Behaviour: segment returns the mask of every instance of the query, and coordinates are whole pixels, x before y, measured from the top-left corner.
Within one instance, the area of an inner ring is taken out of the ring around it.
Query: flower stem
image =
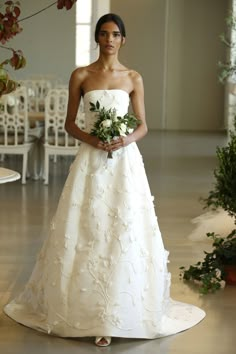
[[[53,3],[38,11],[37,12],[30,15],[17,21],[17,22],[21,22],[34,16],[44,11],[53,6],[58,2],[57,1],[53,2]]]

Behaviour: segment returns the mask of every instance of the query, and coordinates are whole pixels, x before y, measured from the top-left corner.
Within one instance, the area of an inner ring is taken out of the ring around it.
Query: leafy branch
[[[231,12],[227,18],[226,19],[227,33],[222,33],[219,37],[222,43],[231,50],[231,55],[236,49],[236,45],[235,41],[236,37],[236,18],[232,12]],[[236,60],[234,57],[232,61],[231,58],[229,61],[221,62],[221,60],[218,64],[220,71],[218,78],[219,76],[219,81],[224,84],[228,78],[229,78],[236,74]]]
[[[216,152],[218,160],[218,167],[214,170],[214,174],[215,180],[214,187],[209,193],[208,197],[202,201],[205,202],[206,207],[211,207],[215,208],[221,207],[226,211],[232,216],[236,219],[236,118],[234,124],[234,131],[230,131],[230,139],[227,145],[223,147],[217,147]]]
[[[199,290],[203,294],[210,292],[214,292],[221,288],[222,282],[225,279],[227,283],[227,272],[226,270],[228,265],[236,267],[236,228],[225,238],[221,237],[213,233],[207,233],[207,236],[213,240],[213,248],[211,252],[204,252],[205,256],[204,260],[193,265],[192,265],[187,269],[184,267],[180,267],[181,272],[180,277],[186,281],[192,281],[200,284]],[[223,208],[227,213],[233,217],[236,225],[236,119],[235,117],[234,126],[235,130],[230,132],[230,139],[226,147],[217,147],[218,167],[215,169],[214,174],[215,180],[214,187],[209,193],[208,197],[202,200],[207,207],[211,207],[215,209],[219,207]]]
[[[16,50],[12,48],[5,46],[5,43],[21,32],[23,30],[20,26],[19,23],[25,20],[33,17],[53,6],[56,4],[58,9],[62,9],[65,7],[67,11],[72,7],[77,0],[58,0],[31,15],[21,19],[19,19],[21,12],[20,5],[20,1],[13,0],[9,0],[4,2],[4,4],[0,4],[0,43],[0,48],[7,50],[12,52],[12,56],[6,59],[0,63],[0,97],[4,94],[12,92],[19,85],[15,81],[10,78],[8,73],[7,66],[9,65],[16,70],[23,68],[26,64],[26,60],[23,54],[22,50]]]

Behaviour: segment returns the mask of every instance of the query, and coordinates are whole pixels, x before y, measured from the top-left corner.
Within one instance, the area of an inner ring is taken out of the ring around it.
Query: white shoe
[[[96,337],[95,339],[95,343],[97,346],[104,347],[109,346],[111,342],[111,337],[103,336],[99,336],[101,337]]]

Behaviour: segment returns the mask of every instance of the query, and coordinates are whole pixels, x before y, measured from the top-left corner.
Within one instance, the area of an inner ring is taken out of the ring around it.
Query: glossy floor
[[[2,313],[2,308],[5,303],[20,290],[28,278],[34,264],[36,255],[47,233],[48,225],[53,214],[71,161],[67,159],[58,159],[57,164],[51,163],[49,186],[44,186],[42,182],[29,180],[23,187],[19,181],[10,183],[0,186],[0,336],[0,353],[5,354],[52,354],[71,353],[82,354],[104,352],[142,354],[231,354],[235,354],[234,335],[236,324],[236,287],[228,287],[216,294],[204,296],[200,296],[197,289],[182,283],[179,279],[179,266],[188,265],[202,258],[203,250],[209,249],[208,241],[194,242],[189,240],[188,235],[193,227],[190,221],[194,217],[202,213],[202,206],[199,201],[199,197],[206,196],[211,187],[213,180],[213,170],[216,165],[215,149],[226,142],[226,137],[222,134],[159,132],[150,132],[147,138],[139,143],[140,149],[143,155],[146,169],[152,192],[155,197],[156,210],[165,245],[170,252],[170,260],[169,269],[172,274],[172,283],[171,294],[174,299],[194,304],[203,308],[207,314],[206,318],[198,325],[189,330],[173,336],[154,340],[140,340],[114,339],[111,346],[107,348],[99,348],[93,345],[93,338],[81,339],[65,339],[49,336],[17,324]],[[17,170],[21,167],[16,157],[11,157],[0,165]]]

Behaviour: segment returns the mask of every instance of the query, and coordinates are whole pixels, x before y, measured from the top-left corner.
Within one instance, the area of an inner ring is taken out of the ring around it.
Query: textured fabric
[[[113,159],[107,159],[107,153],[82,143],[71,169],[63,190],[56,213],[52,221],[50,233],[42,248],[30,279],[22,293],[4,308],[7,315],[19,322],[36,329],[61,336],[73,337],[94,336],[114,336],[136,338],[154,338],[173,334],[191,327],[199,322],[206,315],[202,310],[194,306],[174,301],[169,297],[170,277],[167,268],[168,253],[164,248],[141,155],[135,142],[113,154]],[[97,115],[90,111],[89,102],[99,101],[101,105],[107,108],[116,108],[120,116],[128,111],[129,97],[124,90],[94,90],[85,94],[84,101],[86,120],[86,131],[90,132]]]

